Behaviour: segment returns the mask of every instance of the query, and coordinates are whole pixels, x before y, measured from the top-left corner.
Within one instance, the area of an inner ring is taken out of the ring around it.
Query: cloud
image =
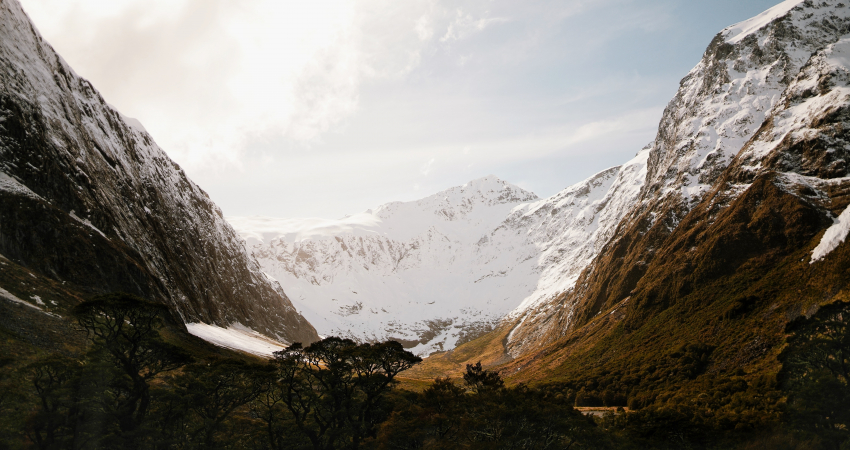
[[[431,25],[431,19],[426,15],[424,15],[417,20],[415,28],[417,34],[420,40],[425,41],[429,40],[434,35],[434,31]]]
[[[269,0],[247,2],[191,0],[24,0],[24,7],[45,36],[82,76],[91,79],[108,100],[126,114],[138,118],[172,156],[191,168],[232,169],[247,142],[257,136],[281,134],[296,141],[312,139],[357,109],[357,53],[351,46],[340,46],[353,34],[355,0],[314,0],[309,2]]]
[[[656,49],[671,38],[644,45],[636,37],[665,28],[657,12],[670,4],[663,0],[647,7],[632,0],[535,0],[519,3],[506,0],[250,0],[20,0],[44,36],[70,64],[124,114],[139,119],[161,145],[230,214],[318,215],[332,217],[406,196],[408,200],[491,173],[540,183],[533,164],[573,157],[586,160],[620,149],[627,158],[650,139],[662,104],[673,94],[668,90],[656,99],[658,80],[643,78],[624,63],[636,48]],[[579,164],[547,164],[555,186],[562,187]],[[630,54],[615,53],[626,35]],[[586,163],[581,170],[597,170]]]
[[[420,170],[420,173],[425,176],[428,176],[432,169],[432,167],[435,161],[435,158],[432,158],[422,166]]]
[[[364,83],[401,80],[411,75],[441,47],[433,38],[441,30],[446,30],[440,42],[458,41],[507,19],[490,16],[484,6],[469,1],[462,10],[443,0],[414,0],[408,3],[391,0],[255,0],[250,2],[193,0],[22,0],[25,9],[45,36],[81,75],[91,80],[106,99],[128,116],[138,118],[166,151],[192,174],[243,170],[244,151],[258,141],[282,140],[305,149],[320,144],[324,135],[342,128],[358,112]],[[454,58],[461,66],[473,56],[467,52]]]
[[[456,12],[456,19],[450,23],[445,34],[439,41],[446,42],[463,39],[474,33],[482,31],[490,25],[507,22],[508,18],[494,17],[487,17],[475,19],[472,15],[465,13],[460,8]]]

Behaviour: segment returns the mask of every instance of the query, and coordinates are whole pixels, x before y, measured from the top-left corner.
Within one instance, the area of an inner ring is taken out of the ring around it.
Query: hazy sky
[[[20,0],[40,31],[80,75],[92,81],[107,101],[128,116],[139,119],[163,149],[221,206],[226,215],[312,216],[336,218],[394,200],[413,200],[491,173],[546,197],[605,168],[625,162],[654,137],[663,108],[677,90],[679,80],[696,64],[713,36],[722,28],[760,13],[780,0],[472,0]]]

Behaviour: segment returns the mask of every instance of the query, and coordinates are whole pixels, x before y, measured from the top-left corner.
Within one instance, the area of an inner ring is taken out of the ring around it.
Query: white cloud
[[[435,158],[432,158],[422,166],[420,170],[420,173],[425,176],[428,176],[432,169],[433,165],[435,161]]]
[[[420,40],[426,41],[432,38],[434,34],[434,30],[431,26],[431,19],[426,15],[424,15],[418,19],[416,23],[415,29]]]
[[[83,77],[90,78],[107,99],[126,114],[138,118],[172,156],[191,170],[234,168],[247,141],[259,135],[284,135],[297,141],[312,139],[357,109],[358,55],[356,45],[349,43],[354,32],[356,2],[352,0],[313,0],[309,2],[271,0],[210,2],[202,0],[24,0],[24,6],[44,35]]]
[[[44,36],[82,76],[90,79],[107,100],[127,115],[139,119],[161,145],[229,214],[316,215],[332,217],[396,199],[411,199],[491,173],[545,187],[538,194],[549,194],[598,170],[597,157],[621,152],[624,158],[610,156],[603,164],[623,162],[653,136],[661,105],[668,100],[685,69],[659,75],[631,68],[645,58],[635,55],[635,49],[665,53],[651,64],[653,71],[672,60],[666,46],[677,39],[659,31],[675,23],[668,0],[578,0],[513,2],[506,0],[250,0],[20,0]],[[651,32],[654,40],[642,41]]]
[[[474,33],[482,31],[489,26],[494,24],[506,22],[509,19],[498,17],[487,17],[475,19],[468,13],[464,13],[461,9],[457,9],[455,20],[450,23],[445,34],[440,40],[442,42],[464,39]]]

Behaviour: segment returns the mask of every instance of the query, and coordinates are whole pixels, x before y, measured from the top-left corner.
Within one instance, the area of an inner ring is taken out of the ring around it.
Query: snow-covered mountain
[[[338,220],[304,219],[276,219],[260,217],[227,218],[245,240],[265,272],[285,286],[295,305],[317,328],[321,335],[339,335],[365,340],[394,338],[422,353],[449,348],[478,331],[487,330],[534,288],[535,249],[519,236],[505,236],[495,248],[489,241],[492,233],[518,205],[536,199],[535,195],[491,176],[412,202],[396,202]]]
[[[264,276],[218,208],[157,145],[138,122],[125,117],[107,103],[89,82],[79,77],[40,35],[16,0],[0,1],[0,255],[31,272],[32,277],[61,285],[79,294],[75,301],[97,293],[122,291],[169,303],[185,322],[241,330],[253,330],[283,341],[312,341],[318,338],[312,326],[297,313],[279,285]],[[19,286],[3,286],[23,298],[32,297]]]
[[[420,353],[450,348],[502,320],[514,325],[505,343],[509,353],[515,357],[553,342],[594,317],[602,308],[626,301],[652,264],[656,253],[687,216],[709,198],[717,209],[741,196],[761,173],[780,170],[782,187],[796,192],[803,183],[828,200],[827,188],[818,184],[839,185],[847,174],[845,128],[824,123],[841,122],[847,108],[845,47],[850,29],[850,6],[841,2],[788,0],[753,18],[722,30],[709,46],[699,64],[684,79],[662,117],[656,139],[623,166],[606,170],[549,198],[532,201],[525,192],[495,204],[486,202],[479,186],[494,184],[517,193],[519,189],[491,177],[414,202],[392,204],[337,221],[229,218],[267,272],[290,289],[297,305],[323,333],[348,335],[362,339],[403,338]],[[815,142],[823,148],[788,150],[798,141]],[[467,206],[467,214],[457,214],[455,206],[442,210],[439,204]],[[822,177],[822,182],[788,173]],[[834,214],[823,204],[825,215]]]
[[[340,220],[228,217],[267,273],[285,285],[296,307],[316,326],[320,334],[341,335],[363,340],[397,339],[421,354],[450,349],[491,329],[508,313],[516,314],[570,288],[586,264],[610,236],[622,214],[640,190],[644,178],[647,151],[643,151],[625,166],[608,169],[545,200],[491,175],[413,202],[394,202]]]
[[[712,41],[698,65],[681,81],[679,90],[664,112],[655,141],[650,145],[645,185],[619,224],[618,231],[584,272],[569,295],[550,298],[536,308],[524,311],[506,344],[509,353],[515,357],[543,347],[581,327],[602,311],[615,307],[640,315],[647,314],[634,304],[669,304],[700,286],[696,280],[685,280],[691,261],[676,269],[660,267],[666,262],[656,259],[664,247],[676,248],[676,240],[692,239],[694,224],[711,223],[741,196],[765,195],[764,180],[816,206],[824,220],[840,213],[846,202],[842,200],[848,180],[848,88],[848,40],[850,36],[850,4],[836,1],[787,0],[753,18],[722,30]],[[754,243],[741,242],[738,249],[741,254]],[[778,223],[770,232],[782,234],[782,227]],[[701,239],[720,239],[716,235],[703,235]],[[701,242],[694,242],[692,251],[697,251]],[[743,223],[744,230],[757,226]],[[739,238],[724,237],[729,243]]]

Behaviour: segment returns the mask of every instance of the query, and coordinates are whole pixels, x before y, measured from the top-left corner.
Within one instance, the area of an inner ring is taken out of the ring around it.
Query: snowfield
[[[259,262],[264,272],[282,283],[297,309],[324,335],[338,335],[363,341],[397,339],[421,356],[451,348],[495,327],[505,315],[519,315],[542,300],[569,290],[583,268],[610,237],[623,212],[639,192],[645,173],[647,150],[625,165],[604,171],[545,200],[491,175],[413,202],[395,202],[337,220],[315,219],[279,219],[264,217],[227,217]]]
[[[273,353],[284,349],[288,344],[283,342],[279,342],[253,330],[237,323],[225,328],[213,325],[202,323],[187,323],[186,326],[189,333],[213,344],[230,349],[242,351],[263,357],[271,357]]]

